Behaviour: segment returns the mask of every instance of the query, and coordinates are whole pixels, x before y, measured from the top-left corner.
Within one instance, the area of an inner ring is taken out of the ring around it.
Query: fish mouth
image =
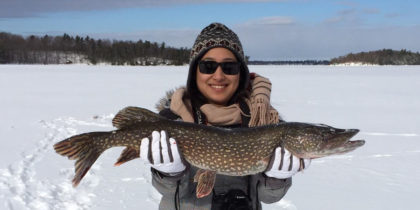
[[[355,136],[359,131],[358,129],[335,129],[334,131],[335,133],[330,136],[331,137],[325,139],[327,149],[328,148],[333,147],[344,144],[346,142],[359,141],[357,140],[351,140],[351,138]]]
[[[365,141],[359,139],[355,140],[351,140],[351,138],[355,136],[360,130],[358,129],[337,129],[336,132],[338,132],[326,141],[328,142],[325,146],[330,149],[335,148],[339,148],[343,149],[343,147],[348,148],[345,150],[350,150],[352,147],[351,151],[352,150],[363,145],[364,145]]]
[[[351,147],[355,149],[358,147],[363,146],[365,144],[365,140],[359,139],[351,140],[351,138],[355,136],[360,130],[358,129],[346,129],[344,133],[345,138],[347,138],[345,145],[349,147]]]

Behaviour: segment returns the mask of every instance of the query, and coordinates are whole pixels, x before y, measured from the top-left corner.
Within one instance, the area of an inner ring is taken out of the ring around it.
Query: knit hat
[[[196,86],[195,82],[196,72],[198,62],[205,53],[212,48],[221,47],[225,48],[229,50],[235,55],[237,59],[241,64],[240,79],[240,83],[238,89],[240,91],[244,90],[247,88],[249,81],[249,71],[246,63],[244,54],[242,46],[240,41],[237,35],[233,31],[223,24],[219,23],[212,23],[204,28],[197,37],[197,38],[192,48],[190,56],[190,62],[189,73],[187,83],[187,91],[191,93],[191,92]]]

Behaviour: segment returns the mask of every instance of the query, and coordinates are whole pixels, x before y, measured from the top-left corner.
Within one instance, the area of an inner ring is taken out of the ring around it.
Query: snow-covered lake
[[[154,110],[154,104],[170,89],[183,85],[186,79],[187,67],[136,67],[69,65],[0,65],[0,209],[72,209],[157,209],[160,196],[151,185],[150,170],[137,159],[118,167],[113,166],[123,148],[113,148],[103,154],[77,188],[72,188],[73,162],[55,153],[52,147],[54,143],[72,135],[89,131],[112,130],[111,121],[114,114],[125,106],[139,106]],[[362,130],[354,139],[366,139],[366,145],[353,153],[314,160],[308,170],[295,176],[292,187],[282,201],[274,204],[264,205],[264,209],[313,210],[337,209],[344,210],[378,210],[417,209],[420,184],[420,66],[365,66],[361,67],[305,66],[250,66],[250,70],[270,78],[273,84],[272,103],[281,113],[285,120],[328,124],[340,128],[357,128]]]

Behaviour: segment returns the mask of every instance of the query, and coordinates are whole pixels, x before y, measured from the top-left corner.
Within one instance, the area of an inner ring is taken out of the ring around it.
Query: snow
[[[0,65],[0,139],[1,143],[0,164],[0,209],[66,209],[70,210],[85,209],[157,209],[160,196],[152,186],[149,168],[137,159],[118,167],[113,166],[123,148],[112,148],[101,156],[77,188],[71,186],[74,162],[56,154],[52,148],[53,144],[69,136],[89,131],[112,130],[111,121],[116,112],[126,106],[139,106],[154,110],[154,104],[170,89],[183,85],[186,79],[187,66],[173,67],[163,66],[145,67],[79,65]],[[365,139],[367,145],[351,153],[313,160],[309,169],[296,175],[293,180],[293,185],[283,200],[274,204],[264,205],[264,209],[324,209],[365,210],[417,209],[420,184],[420,125],[420,70],[419,66],[249,66],[252,71],[270,78],[273,84],[272,102],[286,120],[327,124],[341,128],[357,128],[362,130],[354,139]]]
[[[360,62],[346,62],[348,63],[332,64],[334,66],[377,66],[377,64],[366,63]]]

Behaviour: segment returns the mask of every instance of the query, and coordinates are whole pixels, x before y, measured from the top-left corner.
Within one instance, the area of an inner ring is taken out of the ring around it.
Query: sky
[[[277,1],[261,0],[151,0],[71,0],[0,0],[0,31],[26,36],[33,35],[61,35],[65,33],[72,35],[87,36],[100,39],[119,40],[147,40],[155,42],[164,42],[170,46],[191,48],[196,37],[203,28],[213,22],[222,22],[237,33],[242,43],[245,53],[252,60],[284,60],[329,59],[348,54],[387,48],[397,50],[405,49],[415,52],[420,51],[420,5],[414,0],[284,0]]]

